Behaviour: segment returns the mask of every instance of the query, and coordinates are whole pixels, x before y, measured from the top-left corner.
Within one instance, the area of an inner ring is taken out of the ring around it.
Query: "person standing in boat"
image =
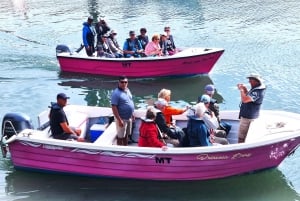
[[[110,28],[107,24],[104,18],[102,17],[98,20],[100,21],[96,24],[95,28],[97,35],[97,46],[101,41],[101,39],[104,34],[108,34],[109,30],[110,32]]]
[[[132,129],[132,125],[134,108],[134,103],[132,97],[132,95],[128,87],[128,80],[126,76],[121,76],[119,79],[118,83],[118,87],[114,90],[111,97],[111,101],[112,109],[116,123],[117,135],[117,144],[120,145],[126,146],[128,143],[128,138],[131,134]]]
[[[241,143],[245,142],[247,135],[251,122],[252,122],[259,117],[259,116],[261,105],[263,101],[266,89],[266,87],[260,75],[256,74],[251,74],[247,77],[252,88],[248,91],[248,90],[246,86],[242,84],[237,84],[237,87],[240,91],[241,100],[239,117],[240,119],[240,125],[238,135],[238,142]]]
[[[83,25],[82,34],[83,42],[86,52],[87,55],[89,56],[93,56],[93,54],[95,51],[94,42],[95,44],[95,35],[96,33],[94,27],[92,26],[93,20],[93,16],[89,16],[87,22],[84,22]]]
[[[67,104],[67,99],[69,99],[66,94],[62,93],[58,93],[60,94],[57,94],[57,101],[56,103],[52,102],[50,108],[49,119],[50,117],[50,128],[52,135],[54,139],[59,139],[63,140],[72,139],[79,141],[84,141],[84,139],[79,137],[82,131],[78,128],[74,128],[69,126],[68,120],[66,115],[63,109]]]
[[[140,42],[136,37],[134,31],[130,31],[129,34],[129,39],[128,37],[124,43],[123,47],[124,57],[128,58],[133,57],[141,57],[144,51]]]

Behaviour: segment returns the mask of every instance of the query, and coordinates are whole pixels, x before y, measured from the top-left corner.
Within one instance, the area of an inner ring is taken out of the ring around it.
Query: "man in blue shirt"
[[[129,34],[130,37],[125,40],[123,47],[124,57],[128,58],[133,57],[141,57],[141,56],[143,52],[144,51],[140,42],[136,37],[134,31],[130,31]]]
[[[240,119],[240,124],[238,138],[238,142],[241,143],[245,142],[247,135],[251,122],[252,122],[259,117],[260,108],[265,94],[266,87],[263,82],[263,79],[257,74],[251,74],[251,75],[247,77],[251,86],[251,88],[248,92],[248,89],[242,84],[238,84],[237,86],[240,91],[241,98],[240,113],[239,115]]]
[[[112,109],[116,123],[117,133],[117,144],[120,145],[126,146],[128,143],[128,138],[131,134],[132,128],[132,121],[134,109],[134,103],[132,99],[132,95],[128,87],[128,81],[127,77],[123,76],[122,75],[119,79],[118,86],[113,92],[111,97],[111,101]]]
[[[88,56],[93,56],[93,54],[95,51],[94,43],[95,41],[95,31],[93,26],[92,25],[93,20],[93,16],[89,16],[87,22],[85,22],[83,23],[82,36],[85,49]]]

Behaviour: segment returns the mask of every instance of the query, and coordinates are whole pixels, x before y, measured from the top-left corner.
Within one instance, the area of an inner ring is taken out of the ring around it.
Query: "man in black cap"
[[[256,74],[251,74],[247,77],[252,88],[248,91],[248,90],[245,85],[241,84],[238,84],[237,87],[240,91],[241,100],[240,111],[239,118],[240,116],[240,124],[238,138],[238,142],[241,143],[245,142],[247,135],[251,122],[252,122],[259,117],[260,109],[265,93],[266,87],[263,82],[263,80],[260,75]]]
[[[77,129],[70,127],[65,113],[63,109],[67,104],[67,99],[70,99],[67,95],[63,93],[59,93],[58,95],[57,93],[57,101],[56,103],[52,102],[51,104],[51,108],[49,116],[50,120],[50,127],[52,135],[54,139],[59,139],[63,140],[72,139],[80,141],[83,141],[83,139],[78,137],[80,135],[81,131],[80,129]]]
[[[96,32],[92,24],[93,22],[93,16],[89,16],[86,23],[85,21],[83,24],[82,35],[83,41],[87,55],[89,56],[93,56],[93,54],[95,51],[95,46],[94,44],[95,40],[95,36]]]

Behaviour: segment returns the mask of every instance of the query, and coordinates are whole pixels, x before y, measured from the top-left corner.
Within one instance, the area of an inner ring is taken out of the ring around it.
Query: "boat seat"
[[[93,142],[94,144],[101,145],[111,145],[116,144],[116,138],[117,134],[116,127],[116,123],[114,122],[112,122],[104,131],[98,138],[95,142]]]
[[[87,114],[79,112],[70,111],[66,111],[66,113],[69,123],[70,126],[75,128],[79,128],[81,129],[81,133],[80,137],[85,138],[86,134],[88,121],[88,117]],[[43,133],[43,137],[49,137],[51,138],[50,124],[49,117],[49,110],[41,112],[38,116],[38,130],[43,131],[38,133]]]

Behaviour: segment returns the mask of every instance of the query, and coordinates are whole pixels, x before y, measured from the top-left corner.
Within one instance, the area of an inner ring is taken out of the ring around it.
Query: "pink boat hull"
[[[25,141],[15,141],[9,144],[9,148],[13,164],[16,168],[20,168],[44,171],[93,176],[126,178],[152,180],[201,180],[221,178],[232,176],[275,167],[279,165],[283,159],[293,152],[299,145],[300,141],[300,137],[289,139],[279,142],[262,146],[249,148],[245,149],[241,148],[219,152],[201,152],[201,148],[196,153],[170,153],[162,154],[161,152],[156,154],[143,152],[115,151],[97,149],[86,149],[73,147],[65,147],[47,144],[29,142]]]
[[[208,74],[224,51],[224,49],[210,49],[206,50],[202,49],[200,54],[196,52],[200,49],[196,49],[193,53],[193,49],[189,49],[190,54],[184,52],[177,55],[166,57],[128,58],[130,59],[122,58],[118,59],[112,58],[88,57],[62,53],[56,55],[62,72],[72,72],[117,77],[115,76],[125,75],[128,77],[154,77],[177,76],[188,76],[200,74]]]

